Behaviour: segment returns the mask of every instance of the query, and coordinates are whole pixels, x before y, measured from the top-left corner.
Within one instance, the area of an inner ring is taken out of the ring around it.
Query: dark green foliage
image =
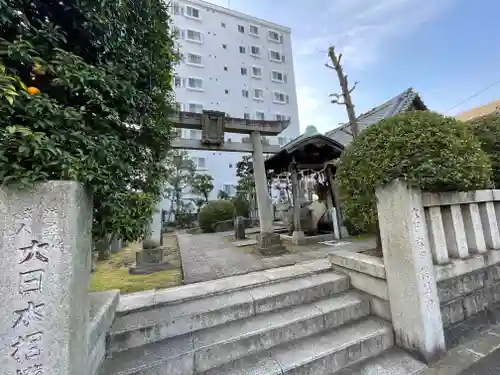
[[[465,191],[490,187],[491,166],[487,155],[482,151],[478,141],[467,125],[452,118],[444,117],[436,113],[420,111],[415,111],[385,119],[363,131],[343,153],[337,172],[337,177],[340,187],[344,212],[348,221],[359,232],[376,232],[376,204],[375,189],[397,178],[406,179],[410,185],[429,191]]]
[[[500,188],[500,115],[497,113],[492,114],[475,119],[468,122],[469,125],[480,141],[482,149],[487,153],[490,158],[492,166],[492,177],[496,188]]]
[[[243,197],[239,195],[238,195],[232,199],[234,206],[235,213],[234,211],[235,218],[236,217],[240,216],[245,217],[249,217],[250,211],[250,205],[248,201]]]
[[[90,189],[94,198],[94,234],[100,238],[106,233],[116,233],[126,240],[135,240],[143,231],[146,216],[150,214],[155,201],[160,195],[166,176],[163,160],[168,149],[170,128],[167,118],[171,110],[172,75],[177,59],[166,2],[159,0],[108,0],[104,1],[82,0],[0,0],[0,65],[5,65],[5,72],[0,72],[3,84],[0,100],[0,184],[14,184],[19,187],[28,186],[37,181],[66,179],[80,181]],[[40,90],[39,94],[29,95],[20,82]],[[136,204],[134,215],[118,215],[128,211],[128,204]],[[6,82],[14,85],[14,94],[3,91]],[[141,192],[132,198],[130,191]]]
[[[198,218],[198,223],[203,232],[208,233],[214,231],[213,226],[214,222],[229,220],[233,219],[234,210],[234,206],[232,201],[228,200],[218,200],[214,201],[210,201],[201,208]]]

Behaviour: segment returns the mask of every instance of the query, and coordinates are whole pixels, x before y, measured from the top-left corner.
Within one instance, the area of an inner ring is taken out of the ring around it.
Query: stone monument
[[[162,271],[173,267],[171,264],[165,262],[164,257],[164,247],[157,247],[150,249],[143,249],[136,252],[136,262],[129,269],[129,274],[150,274],[155,272]]]
[[[0,371],[2,375],[88,375],[87,352],[87,327],[89,323],[89,308],[88,291],[91,267],[91,251],[92,201],[82,186],[75,182],[65,181],[54,181],[38,184],[28,190],[15,187],[0,187],[0,290],[2,297],[0,308]]]
[[[246,223],[245,218],[241,217],[236,217],[234,226],[235,230],[235,240],[243,240],[247,238],[246,235],[245,231]]]

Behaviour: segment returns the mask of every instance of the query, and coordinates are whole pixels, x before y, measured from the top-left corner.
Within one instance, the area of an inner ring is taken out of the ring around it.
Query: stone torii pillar
[[[260,234],[257,235],[257,248],[264,254],[270,254],[279,252],[284,250],[280,235],[279,233],[274,233],[273,226],[273,215],[269,199],[267,179],[264,161],[264,157],[261,134],[257,131],[253,131],[251,135],[253,146],[253,169],[258,206],[259,219],[260,225]]]

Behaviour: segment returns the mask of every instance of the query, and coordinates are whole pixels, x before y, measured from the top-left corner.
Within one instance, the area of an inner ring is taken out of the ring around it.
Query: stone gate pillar
[[[393,326],[397,345],[413,353],[420,359],[428,363],[439,359],[446,350],[442,319],[433,262],[428,237],[427,227],[420,190],[411,188],[404,181],[396,180],[391,183],[378,189],[376,193],[378,201],[377,207],[380,230]]]
[[[2,300],[0,307],[0,370],[2,375],[32,374],[37,375],[88,375],[87,355],[88,350],[86,336],[89,317],[88,291],[91,268],[91,245],[92,207],[91,199],[78,183],[66,181],[54,181],[37,184],[34,188],[22,190],[16,187],[0,187],[0,293]]]
[[[258,209],[261,233],[257,236],[258,245],[257,245],[261,252],[270,254],[279,252],[283,250],[283,246],[281,240],[280,235],[273,232],[273,217],[269,200],[267,179],[266,175],[262,142],[262,138],[260,132],[255,131],[251,134],[253,146],[253,171],[254,175]]]

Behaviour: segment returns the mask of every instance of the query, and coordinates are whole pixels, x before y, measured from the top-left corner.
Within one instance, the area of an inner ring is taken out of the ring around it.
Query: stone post
[[[154,248],[162,246],[163,243],[162,238],[162,225],[163,227],[162,218],[162,214],[161,199],[157,204],[154,213],[153,213],[151,222],[149,226],[149,232],[145,239],[144,243],[147,244],[146,248]]]
[[[281,240],[280,235],[273,231],[273,224],[271,208],[269,204],[269,200],[267,186],[267,180],[264,161],[264,156],[262,142],[262,138],[260,132],[255,131],[251,134],[253,146],[253,169],[254,175],[258,209],[260,226],[260,233],[257,237],[257,246],[263,253],[275,253],[283,250],[283,246]]]
[[[446,350],[442,320],[433,263],[420,190],[409,188],[405,182],[397,180],[376,190],[378,202],[377,206],[384,260],[386,271],[392,319],[397,345],[413,353],[420,359],[428,363],[439,359]]]
[[[92,201],[82,187],[77,182],[64,181],[54,181],[38,184],[30,189],[0,187],[0,290],[2,297],[0,308],[0,372],[4,375],[35,374],[66,375],[87,375],[88,369],[87,327],[89,322],[89,308],[88,291],[91,268],[91,251]]]
[[[294,230],[292,234],[292,242],[295,243],[301,242],[299,241],[304,238],[304,233],[301,227],[301,220],[300,216],[301,210],[300,202],[298,197],[299,195],[299,183],[297,169],[295,165],[291,165],[290,169],[291,175],[292,190],[293,208],[293,216]]]

